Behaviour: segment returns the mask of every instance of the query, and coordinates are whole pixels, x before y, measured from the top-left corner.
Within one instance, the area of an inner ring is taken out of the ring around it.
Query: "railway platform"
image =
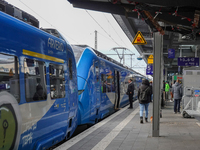
[[[140,124],[139,113],[139,106],[138,101],[135,101],[133,105],[133,109],[128,109],[127,110],[128,106],[123,108],[114,114],[108,117],[102,121],[88,129],[83,132],[75,137],[69,140],[55,149],[56,150],[119,150],[200,150],[200,123],[195,119],[187,118],[183,118],[181,114],[174,114],[172,105],[165,106],[162,110],[162,118],[160,118],[160,137],[152,137],[152,124],[150,119],[148,123]],[[152,103],[150,103],[149,110],[149,117],[152,116]]]

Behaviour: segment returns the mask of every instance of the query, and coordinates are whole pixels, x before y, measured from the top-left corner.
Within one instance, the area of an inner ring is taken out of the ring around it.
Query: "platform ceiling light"
[[[137,60],[142,60],[143,58],[143,56],[139,56],[138,55]]]

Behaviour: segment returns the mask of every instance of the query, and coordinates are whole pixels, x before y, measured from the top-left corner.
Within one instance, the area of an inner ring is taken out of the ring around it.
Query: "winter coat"
[[[165,92],[169,92],[170,87],[168,83],[166,83],[165,86]]]
[[[151,100],[152,90],[150,86],[149,81],[146,79],[142,81],[142,85],[140,87],[138,91],[138,99],[140,104],[143,104],[150,103]],[[145,101],[141,101],[140,98],[140,96],[141,92],[146,90],[147,88],[147,93],[146,91],[147,95],[147,99]]]
[[[150,84],[150,86],[152,94],[153,94],[153,84]]]
[[[182,90],[182,85],[180,83],[176,82],[173,86],[172,88],[172,92],[174,97],[174,99],[181,99],[182,97],[182,93],[183,95]]]
[[[128,86],[128,87],[126,94],[128,95],[132,95],[130,94],[134,95],[134,88],[135,90],[134,85],[132,81]]]

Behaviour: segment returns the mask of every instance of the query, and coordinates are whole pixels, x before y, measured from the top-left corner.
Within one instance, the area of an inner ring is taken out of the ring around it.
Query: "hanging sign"
[[[145,39],[140,31],[138,31],[133,41],[132,42],[133,45],[146,45],[147,43]]]
[[[179,57],[178,60],[178,66],[199,66],[199,58],[195,57]]]
[[[175,50],[173,49],[168,49],[168,58],[175,58]]]
[[[153,65],[147,65],[146,74],[147,75],[153,75]]]

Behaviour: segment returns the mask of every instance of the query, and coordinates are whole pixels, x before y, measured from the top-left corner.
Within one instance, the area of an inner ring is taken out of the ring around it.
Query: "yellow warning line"
[[[35,53],[37,52],[30,51],[23,49],[23,54],[26,55],[30,56],[44,59],[56,62],[64,63],[64,61],[65,60],[61,59],[54,57],[46,55],[39,53]]]

